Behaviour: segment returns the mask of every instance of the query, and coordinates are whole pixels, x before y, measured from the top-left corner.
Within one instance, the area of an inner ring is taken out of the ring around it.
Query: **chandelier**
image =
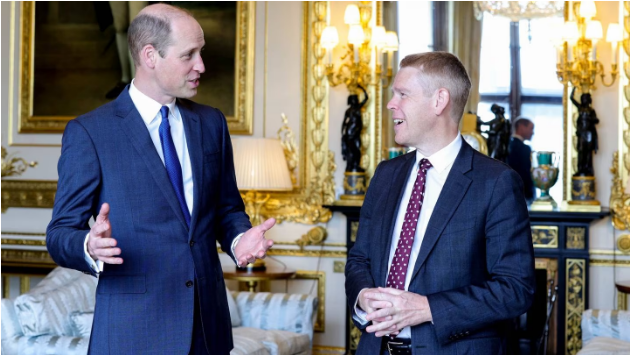
[[[528,19],[548,17],[557,17],[563,15],[564,5],[564,1],[475,1],[474,4],[475,17],[481,21],[484,11],[492,15],[507,17],[513,22]]]
[[[596,77],[600,75],[602,84],[607,87],[612,86],[618,73],[617,65],[618,45],[623,39],[620,25],[616,23],[609,23],[605,42],[610,42],[612,51],[611,70],[611,80],[608,84],[604,81],[605,75],[603,63],[598,58],[598,51],[602,45],[597,43],[604,38],[601,22],[595,19],[596,9],[594,1],[582,1],[574,3],[570,20],[565,22],[563,30],[563,37],[557,47],[557,72],[558,80],[563,84],[570,83],[581,88],[582,93],[587,93],[594,88]]]

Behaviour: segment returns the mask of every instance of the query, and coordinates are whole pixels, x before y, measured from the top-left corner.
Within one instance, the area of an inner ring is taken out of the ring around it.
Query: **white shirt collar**
[[[134,81],[132,80],[129,90],[129,94],[136,108],[137,109],[146,125],[149,125],[153,120],[157,118],[159,113],[162,106],[160,103],[154,100],[143,93],[134,85]],[[177,115],[174,114],[175,104],[175,98],[173,101],[165,105],[169,108],[169,112],[171,117],[177,119]]]
[[[440,150],[429,157],[427,157],[422,154],[416,149],[416,163],[419,163],[421,159],[426,158],[429,160],[433,168],[439,173],[440,173],[453,164],[460,150],[462,145],[462,140],[461,135],[459,131],[455,139],[445,147]]]

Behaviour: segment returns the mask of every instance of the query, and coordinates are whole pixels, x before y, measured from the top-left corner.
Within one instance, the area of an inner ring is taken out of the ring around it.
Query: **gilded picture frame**
[[[236,5],[236,25],[234,63],[234,107],[232,115],[226,114],[231,135],[251,135],[253,131],[254,56],[255,36],[255,2],[239,1]],[[62,112],[43,115],[33,114],[37,112],[34,106],[35,59],[37,55],[35,43],[36,14],[34,1],[21,2],[20,23],[21,36],[20,49],[19,91],[18,128],[18,133],[62,133],[67,122],[74,118],[77,114],[69,115]],[[78,99],[80,99],[81,91],[77,90]]]

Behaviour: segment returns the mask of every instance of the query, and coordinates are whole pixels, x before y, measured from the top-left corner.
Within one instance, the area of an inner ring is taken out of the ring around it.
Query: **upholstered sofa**
[[[589,310],[583,312],[581,325],[582,331],[582,349],[577,355],[614,355],[630,354],[630,311],[606,310]]]
[[[97,279],[73,270],[58,267],[26,294],[21,295],[15,299],[2,299],[1,319],[2,331],[1,338],[2,354],[66,354],[70,355],[87,353],[93,316]],[[311,295],[268,293],[230,292],[226,290],[233,329],[234,347],[232,355],[272,355],[311,354],[313,329],[317,306],[317,299]]]

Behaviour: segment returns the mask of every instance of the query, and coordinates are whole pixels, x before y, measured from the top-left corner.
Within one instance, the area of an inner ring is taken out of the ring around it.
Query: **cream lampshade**
[[[234,155],[235,171],[238,189],[247,193],[241,194],[245,204],[246,212],[250,217],[251,223],[255,226],[260,224],[264,221],[260,211],[270,197],[268,191],[290,191],[293,187],[289,171],[283,149],[278,139],[254,138],[234,138],[232,142]],[[263,260],[257,259],[255,263],[249,264],[245,267],[237,267],[238,271],[261,271],[266,269]]]

